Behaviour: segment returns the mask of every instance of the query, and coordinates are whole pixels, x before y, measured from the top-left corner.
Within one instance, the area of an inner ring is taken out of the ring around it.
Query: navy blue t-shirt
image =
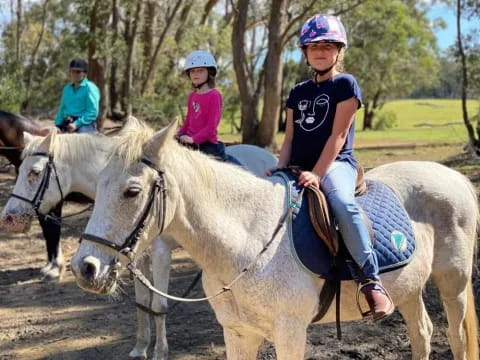
[[[322,82],[316,83],[311,79],[297,84],[291,89],[286,106],[293,110],[293,119],[294,131],[292,143],[291,156],[289,165],[295,165],[307,170],[312,170],[319,158],[332,132],[337,104],[354,97],[358,100],[358,107],[361,107],[361,91],[353,75],[341,73]],[[353,153],[354,127],[354,120],[348,133],[345,143],[336,159],[342,161],[347,161],[357,168],[357,163]]]

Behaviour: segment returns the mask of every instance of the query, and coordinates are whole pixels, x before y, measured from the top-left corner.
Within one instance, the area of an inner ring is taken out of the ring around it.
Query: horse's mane
[[[54,141],[53,154],[56,159],[73,163],[77,161],[81,161],[87,159],[92,159],[96,156],[96,152],[100,151],[108,153],[115,138],[106,136],[99,134],[63,134],[61,135],[56,135]],[[39,146],[44,139],[41,137],[34,137],[25,147],[22,153],[22,159],[31,154],[37,151]]]
[[[124,161],[124,168],[127,168],[139,161],[144,152],[144,146],[151,138],[155,134],[155,130],[146,123],[138,119],[135,128],[124,130],[122,134],[116,138],[119,139],[110,150],[108,157],[109,161],[113,157],[118,157]]]
[[[119,160],[124,170],[130,169],[138,164],[142,156],[153,158],[158,154],[150,154],[145,146],[155,134],[155,130],[145,123],[139,120],[137,125],[130,130],[124,131],[117,142],[112,146],[108,157],[109,161],[113,158]],[[213,182],[215,182],[214,169],[220,162],[198,151],[190,150],[185,147],[180,145],[175,141],[170,141],[168,155],[164,157],[165,165],[169,167],[172,166],[180,166],[185,170],[191,168],[196,176],[190,179],[191,181],[198,182],[199,188],[211,187]],[[229,164],[233,168],[244,173],[244,170]]]

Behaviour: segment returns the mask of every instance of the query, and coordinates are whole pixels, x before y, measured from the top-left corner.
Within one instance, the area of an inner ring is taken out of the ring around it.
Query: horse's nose
[[[83,259],[83,262],[80,268],[80,270],[82,277],[86,280],[91,281],[96,279],[98,275],[100,266],[100,261],[96,258],[92,256],[88,256]]]

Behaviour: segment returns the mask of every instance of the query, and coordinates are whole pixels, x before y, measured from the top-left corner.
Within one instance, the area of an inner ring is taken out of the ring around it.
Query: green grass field
[[[448,99],[409,99],[407,100],[398,100],[389,102],[384,106],[384,110],[394,112],[397,118],[396,125],[390,129],[379,131],[362,131],[363,119],[363,109],[358,112],[356,123],[356,144],[357,148],[367,147],[432,144],[455,144],[466,143],[467,135],[462,116],[460,100]],[[242,137],[238,134],[231,134],[231,125],[225,122],[220,125],[220,136],[222,140],[229,142],[239,142]],[[468,103],[468,110],[470,118],[479,113],[479,102],[471,99]],[[277,143],[281,143],[283,136],[280,132],[277,136]]]
[[[356,127],[357,131],[356,135],[357,147],[368,146],[407,144],[458,143],[465,143],[468,139],[462,116],[460,100],[446,99],[411,99],[407,100],[400,100],[388,102],[384,107],[384,110],[395,112],[397,119],[396,126],[390,129],[381,131],[362,131],[363,110],[360,110],[357,119]],[[479,102],[472,100],[467,103],[468,112],[471,119],[479,112]]]

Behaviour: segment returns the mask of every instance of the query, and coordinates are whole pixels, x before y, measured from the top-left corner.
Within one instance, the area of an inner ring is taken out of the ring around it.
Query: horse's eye
[[[37,169],[33,169],[29,172],[28,176],[30,177],[34,177],[38,176],[41,172],[41,170]]]
[[[135,187],[134,187],[127,189],[124,193],[124,197],[129,198],[135,197],[141,192],[141,188]]]

